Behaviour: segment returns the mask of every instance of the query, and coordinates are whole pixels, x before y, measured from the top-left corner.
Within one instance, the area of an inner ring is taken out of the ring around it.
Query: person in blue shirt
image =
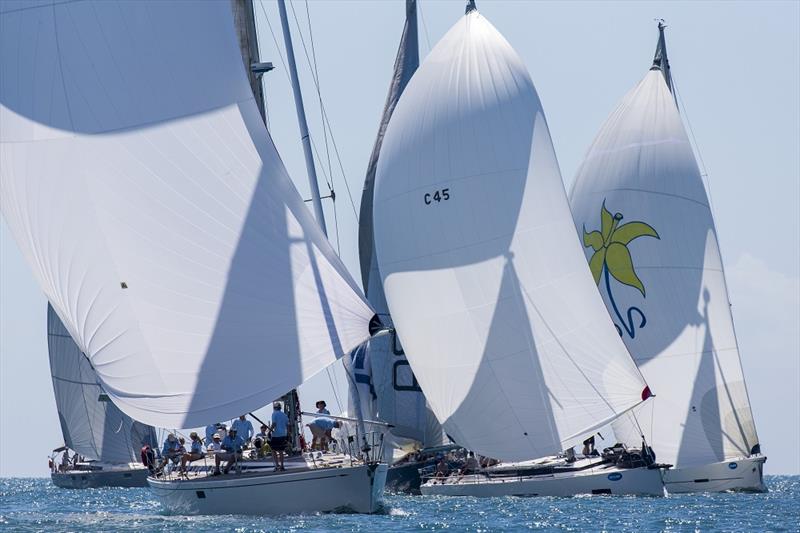
[[[174,434],[170,433],[164,443],[162,450],[162,459],[158,467],[159,472],[165,467],[170,460],[178,461],[181,455],[180,448],[180,443]]]
[[[287,415],[283,412],[280,402],[274,402],[273,407],[273,411],[271,419],[271,435],[270,444],[272,451],[273,460],[275,467],[275,471],[284,471],[284,457],[288,434],[288,428],[289,420]]]
[[[195,431],[190,434],[191,444],[189,452],[182,455],[181,460],[180,472],[184,477],[187,475],[186,464],[203,458],[205,454],[203,449],[202,442],[199,436]]]
[[[220,465],[222,461],[226,461],[226,465],[224,471],[225,475],[229,473],[230,469],[236,461],[241,459],[242,449],[244,445],[244,440],[237,435],[236,429],[231,427],[227,435],[222,441],[222,448],[224,452],[215,454],[215,475],[220,475]]]
[[[312,436],[312,449],[319,449],[324,451],[328,451],[328,441],[332,439],[331,432],[333,428],[339,428],[341,424],[328,418],[321,417],[306,425],[311,430]]]
[[[205,443],[207,446],[210,445],[213,439],[213,435],[218,431],[219,425],[218,423],[214,423],[209,425],[205,427]]]
[[[241,415],[238,419],[233,422],[231,427],[237,430],[237,435],[241,437],[245,442],[249,443],[254,435],[254,429],[252,423],[246,419],[245,415]]]

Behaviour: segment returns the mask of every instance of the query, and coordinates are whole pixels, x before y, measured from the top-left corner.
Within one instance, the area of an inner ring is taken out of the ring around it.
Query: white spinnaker
[[[371,310],[298,195],[259,116],[245,74],[234,34],[230,5],[226,2],[3,2],[0,14],[0,180],[3,214],[36,279],[82,351],[88,355],[105,391],[124,412],[140,421],[163,427],[191,427],[233,417],[274,400],[367,338]]]
[[[701,176],[674,100],[659,70],[653,70],[626,96],[603,125],[578,172],[570,197],[575,224],[579,232],[599,230],[603,203],[610,214],[621,214],[620,226],[632,221],[644,222],[655,230],[659,237],[643,236],[630,241],[627,246],[644,291],[606,277],[604,270],[598,284],[609,311],[631,353],[657,397],[639,412],[638,420],[660,461],[680,466],[698,465],[748,455],[758,441],[742,372],[715,228]],[[613,425],[617,435],[639,434],[635,422],[627,417]],[[585,248],[587,260],[595,253],[592,247]]]
[[[375,199],[375,231],[378,261],[390,310],[407,356],[432,409],[454,441],[479,453],[505,460],[522,460],[558,452],[640,402],[645,383],[610,322],[589,274],[576,236],[545,118],[533,84],[520,58],[492,25],[474,10],[459,21],[433,49],[403,94],[389,124],[378,165]]]
[[[394,445],[407,449],[410,440],[423,447],[441,445],[442,432],[426,405],[426,400],[416,383],[405,356],[394,335],[382,335],[369,340],[365,348],[354,355],[354,370],[362,383],[360,387],[362,408],[366,402],[372,407],[374,416],[365,418],[377,418],[394,426],[386,437]],[[406,0],[406,21],[395,61],[393,74],[375,142],[368,166],[361,200],[359,224],[359,252],[364,291],[369,301],[387,327],[393,326],[384,294],[375,251],[373,228],[373,199],[376,170],[386,129],[399,98],[419,65],[416,0]]]
[[[135,421],[120,411],[108,398],[99,384],[89,361],[80,350],[50,305],[48,305],[47,317],[48,351],[56,405],[65,445],[87,459],[112,463],[138,462],[140,458],[140,449],[143,445],[158,446],[155,429]]]

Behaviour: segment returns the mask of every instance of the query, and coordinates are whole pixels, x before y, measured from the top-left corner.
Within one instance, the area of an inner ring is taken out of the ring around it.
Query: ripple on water
[[[773,531],[800,532],[800,476],[771,476],[766,479],[771,491],[766,494],[695,494],[670,496],[666,498],[606,497],[547,498],[495,498],[489,499],[441,497],[387,496],[384,512],[373,516],[351,514],[331,515],[319,514],[279,517],[212,516],[170,516],[163,513],[158,502],[147,489],[105,489],[65,490],[56,488],[46,479],[0,479],[0,529],[19,531],[129,531],[133,532],[188,531],[195,533],[205,531],[379,531],[383,533],[398,531],[512,531],[525,530],[548,531],[666,531],[670,532],[709,531]]]

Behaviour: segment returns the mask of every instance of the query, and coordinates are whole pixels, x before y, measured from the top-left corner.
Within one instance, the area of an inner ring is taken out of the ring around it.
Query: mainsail
[[[653,68],[625,97],[602,126],[579,169],[570,196],[575,225],[584,239],[585,251],[607,307],[620,334],[657,397],[638,415],[638,421],[661,461],[679,466],[699,465],[748,455],[758,450],[758,441],[742,371],[715,226],[701,175],[672,94],[662,27]],[[622,419],[613,426],[617,435],[639,434],[634,420]]]
[[[99,384],[89,361],[77,346],[51,306],[48,304],[47,317],[48,349],[56,404],[65,445],[87,459],[112,463],[139,462],[140,447],[146,444],[157,448],[157,437],[153,427],[136,422],[119,410],[109,399]]]
[[[394,334],[376,337],[354,353],[354,371],[361,387],[360,398],[368,418],[378,418],[394,426],[390,432],[392,436],[415,441],[423,446],[435,446],[441,444],[443,436],[441,428],[427,407],[425,398],[415,379],[402,349]],[[363,285],[367,298],[380,317],[383,324],[389,327],[393,326],[386,301],[375,252],[373,221],[373,201],[376,169],[386,129],[400,96],[419,65],[416,0],[406,0],[406,20],[394,66],[393,75],[377,135],[368,166],[361,200],[359,224],[359,252]]]
[[[101,385],[115,404],[132,418],[161,427],[190,427],[230,418],[266,404],[297,385],[367,339],[371,309],[298,195],[261,119],[242,64],[229,2],[58,2],[38,3],[7,1],[0,4],[0,207],[19,247],[49,301],[96,372]]]
[[[542,107],[530,77],[521,59],[494,27],[473,8],[437,44],[407,86],[389,123],[378,163],[374,211],[377,259],[391,313],[410,363],[435,414],[454,441],[477,452],[503,460],[523,460],[559,452],[641,402],[649,393],[642,377],[613,328],[589,274],[576,235]]]

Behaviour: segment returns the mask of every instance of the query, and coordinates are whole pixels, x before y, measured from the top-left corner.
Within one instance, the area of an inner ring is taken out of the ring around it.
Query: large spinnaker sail
[[[99,384],[89,361],[77,346],[51,306],[48,305],[47,316],[48,350],[56,404],[65,445],[87,459],[112,463],[139,462],[140,449],[143,445],[158,446],[156,433],[154,428],[135,421],[120,411],[109,399]]]
[[[586,258],[590,261],[607,308],[630,352],[656,395],[650,405],[642,407],[637,420],[661,461],[679,466],[699,465],[749,455],[758,441],[739,356],[715,226],[701,175],[675,102],[657,64],[625,97],[602,126],[577,174],[570,196],[575,225],[586,238]],[[634,419],[625,417],[613,426],[618,435],[640,434]],[[597,230],[608,233],[595,241],[592,232]]]
[[[0,188],[3,215],[38,282],[82,352],[87,354],[104,390],[125,413],[142,422],[164,427],[192,427],[236,416],[274,400],[366,339],[372,311],[298,195],[261,120],[244,72],[228,2],[8,2],[0,6]]]
[[[436,446],[442,443],[442,430],[428,409],[424,395],[417,384],[403,351],[394,335],[383,335],[370,340],[364,349],[360,349],[353,354],[356,379],[360,381],[362,407],[373,413],[366,418],[378,418],[394,426],[390,431],[394,444],[403,447],[409,438],[423,446]],[[389,121],[402,93],[419,65],[419,60],[416,0],[406,0],[406,20],[395,61],[392,78],[375,142],[368,166],[361,200],[359,224],[359,253],[364,292],[386,327],[393,327],[383,288],[375,252],[373,221],[373,201],[376,169],[384,137]]]
[[[612,326],[589,273],[577,239],[543,111],[528,72],[512,47],[475,9],[460,20],[433,49],[407,87],[389,123],[378,165],[375,196],[375,242],[389,307],[408,358],[434,413],[455,442],[485,455],[506,460],[523,460],[557,452],[641,402],[645,383]]]

